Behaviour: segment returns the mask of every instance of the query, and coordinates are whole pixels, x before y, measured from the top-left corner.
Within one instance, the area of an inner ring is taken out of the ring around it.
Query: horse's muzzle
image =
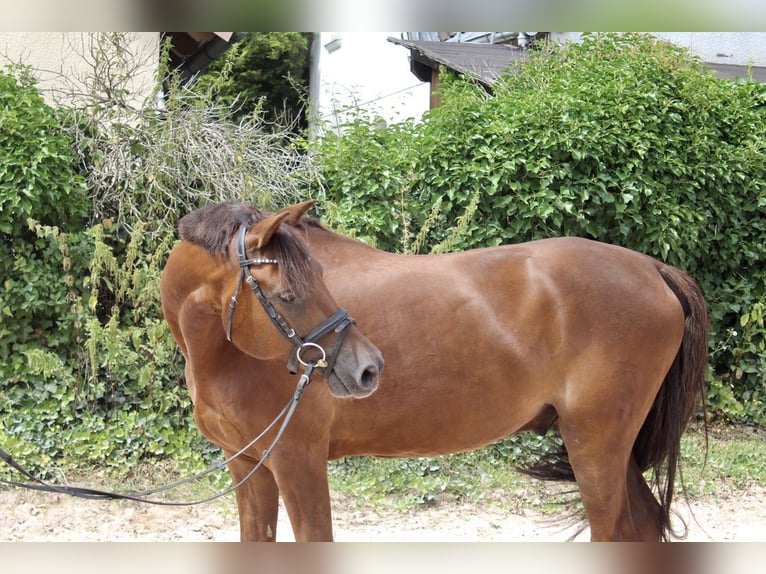
[[[375,392],[378,387],[379,380],[384,367],[384,362],[381,352],[375,347],[371,345],[362,353],[357,350],[341,350],[332,372],[325,376],[330,392],[334,396],[340,398],[364,398]]]

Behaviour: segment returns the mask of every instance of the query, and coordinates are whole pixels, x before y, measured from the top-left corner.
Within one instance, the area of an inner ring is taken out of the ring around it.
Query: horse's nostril
[[[374,365],[370,365],[363,370],[360,379],[360,386],[365,389],[369,389],[375,385],[379,376],[380,372],[379,368]]]

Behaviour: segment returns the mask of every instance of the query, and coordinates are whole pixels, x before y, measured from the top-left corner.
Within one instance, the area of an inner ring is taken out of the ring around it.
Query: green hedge
[[[587,34],[581,44],[550,45],[518,65],[496,83],[492,94],[466,80],[448,79],[442,83],[442,106],[429,112],[420,122],[406,122],[378,130],[376,118],[359,118],[340,135],[329,133],[316,145],[328,198],[327,218],[383,249],[411,252],[447,251],[563,235],[590,237],[642,251],[690,271],[703,286],[713,319],[711,403],[718,414],[735,420],[764,421],[765,368],[763,312],[766,293],[766,219],[762,213],[766,202],[766,87],[756,82],[721,80],[685,50],[646,35]]]
[[[764,89],[759,83],[718,81],[685,52],[642,35],[589,37],[580,45],[549,48],[497,84],[493,96],[469,83],[453,79],[443,83],[443,106],[416,123],[396,124],[379,131],[375,117],[353,123],[342,136],[329,135],[315,142],[314,164],[321,167],[327,196],[325,216],[333,226],[390,250],[412,252],[445,251],[559,235],[583,235],[633,247],[690,270],[702,283],[714,317],[712,403],[716,413],[731,420],[764,421],[764,220]],[[27,73],[17,70],[0,75],[0,345],[0,445],[39,473],[63,465],[123,467],[141,460],[170,458],[182,468],[198,468],[219,454],[196,431],[182,374],[183,360],[161,316],[157,286],[161,267],[175,240],[174,218],[197,202],[237,192],[259,201],[270,195],[281,203],[311,195],[312,174],[295,170],[301,162],[293,147],[281,149],[273,135],[259,140],[259,125],[232,124],[185,96],[167,106],[163,117],[141,113],[104,128],[60,115],[44,103]],[[242,143],[258,159],[257,184],[248,184],[234,144],[224,153],[208,153],[220,141]],[[199,126],[191,137],[167,126]],[[136,156],[122,167],[108,158]],[[211,167],[189,162],[203,154]],[[190,182],[184,165],[197,165]]]
[[[0,73],[0,183],[0,233],[7,237],[28,234],[26,219],[33,218],[47,225],[80,226],[87,211],[87,196],[83,178],[77,175],[76,158],[70,141],[62,131],[62,123],[56,112],[43,101],[30,74],[23,68],[17,68],[14,73]]]
[[[0,300],[0,445],[32,470],[44,477],[51,477],[60,465],[89,468],[93,466],[127,468],[139,460],[172,458],[182,468],[200,468],[218,451],[201,438],[193,423],[188,392],[182,379],[183,360],[161,316],[158,285],[161,266],[175,240],[172,213],[167,221],[158,219],[149,233],[140,219],[132,219],[129,231],[107,219],[94,224],[87,182],[87,158],[80,154],[73,134],[79,127],[68,110],[56,111],[45,103],[26,69],[16,68],[0,75]],[[97,130],[90,130],[92,141],[98,145]],[[10,478],[10,470],[4,467],[0,472]]]
[[[82,229],[87,203],[84,180],[76,171],[76,162],[71,143],[62,131],[60,118],[43,100],[29,75],[20,67],[13,73],[0,73],[0,211],[0,276],[3,280],[0,290],[0,377],[6,387],[24,377],[27,371],[25,352],[32,346],[46,349],[53,353],[62,353],[74,337],[73,324],[71,320],[74,279],[65,269],[70,269],[78,254],[40,238],[30,229],[29,221],[33,220],[45,225]],[[41,381],[30,376],[33,382]]]

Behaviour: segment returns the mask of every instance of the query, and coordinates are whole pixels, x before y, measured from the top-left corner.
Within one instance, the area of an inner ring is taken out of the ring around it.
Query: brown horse
[[[525,429],[543,433],[555,425],[566,447],[563,457],[531,470],[540,476],[576,479],[594,540],[665,540],[670,532],[670,512],[681,435],[705,392],[704,379],[707,357],[707,312],[700,290],[688,275],[647,256],[619,247],[579,238],[562,238],[444,255],[410,256],[389,254],[327,230],[314,219],[300,219],[310,202],[291,207],[273,237],[288,236],[304,244],[333,299],[348,309],[359,327],[381,351],[387,363],[378,390],[360,401],[342,398],[370,394],[382,362],[367,342],[355,332],[343,342],[334,375],[324,372],[329,385],[311,385],[282,441],[262,468],[237,491],[242,540],[275,540],[279,494],[283,499],[297,540],[332,540],[332,527],[326,460],[352,455],[429,456],[478,448]],[[163,309],[187,361],[186,373],[200,430],[228,454],[236,451],[266,426],[291,394],[295,380],[283,366],[289,351],[253,299],[235,321],[233,343],[226,342],[226,304],[236,286],[238,270],[233,244],[236,227],[264,219],[253,207],[230,205],[191,213],[178,226],[184,240],[170,256],[162,281]],[[304,330],[321,318],[313,308],[320,302],[326,315],[333,307],[317,279],[305,295],[290,304],[274,297],[277,308]],[[263,455],[258,446],[228,466],[234,482],[241,480]],[[253,272],[274,294],[286,288],[274,265],[253,267]],[[247,249],[269,258],[280,258],[268,240],[249,241]],[[651,488],[642,473],[650,468],[656,473]]]

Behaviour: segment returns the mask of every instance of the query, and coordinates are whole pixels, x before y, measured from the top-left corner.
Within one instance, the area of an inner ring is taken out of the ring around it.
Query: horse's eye
[[[291,291],[282,291],[278,296],[281,302],[286,303],[291,303],[295,301],[295,294]]]

